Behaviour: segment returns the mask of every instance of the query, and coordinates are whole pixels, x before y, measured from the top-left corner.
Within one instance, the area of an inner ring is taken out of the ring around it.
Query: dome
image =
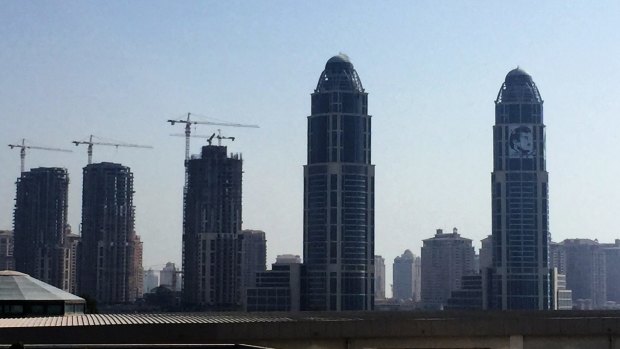
[[[542,103],[542,99],[538,90],[533,80],[531,75],[524,70],[517,66],[516,68],[508,72],[498,94],[496,101],[496,103],[506,102],[507,103]]]
[[[330,58],[327,62],[327,64],[334,63],[351,63],[349,58],[346,54],[342,53],[339,53],[339,54]]]
[[[340,53],[332,57],[327,61],[325,66],[325,70],[331,71],[354,70],[353,65],[347,55],[342,53]]]
[[[518,67],[508,72],[505,79],[506,84],[511,85],[519,85],[528,84],[532,82],[532,78],[530,74],[529,74],[524,70],[517,66]]]
[[[506,75],[506,79],[513,77],[522,76],[526,76],[531,78],[530,74],[529,74],[524,70],[517,66],[518,67],[512,70]]]
[[[322,91],[322,92],[339,90],[344,91],[349,91],[364,92],[361,82],[349,58],[346,54],[341,53],[332,57],[326,62],[324,71],[319,79],[315,92]]]

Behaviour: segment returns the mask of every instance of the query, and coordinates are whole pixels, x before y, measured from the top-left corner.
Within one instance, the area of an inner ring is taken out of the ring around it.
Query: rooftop
[[[9,270],[0,271],[0,301],[69,301],[84,302],[84,299],[64,291],[53,286],[31,277],[28,275],[20,272]]]

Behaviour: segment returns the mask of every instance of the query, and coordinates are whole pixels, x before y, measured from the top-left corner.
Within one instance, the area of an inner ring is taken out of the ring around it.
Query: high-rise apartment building
[[[423,240],[423,246],[421,250],[422,270],[422,288],[421,299],[425,307],[429,308],[440,309],[445,305],[450,297],[452,292],[461,288],[463,277],[476,274],[474,263],[474,259],[475,251],[472,245],[472,240],[460,236],[456,228],[454,228],[452,233],[448,234],[444,234],[442,230],[438,228],[435,237]]]
[[[128,167],[113,163],[88,164],[83,170],[82,221],[82,238],[78,251],[79,256],[78,271],[78,292],[94,298],[101,304],[111,304],[133,302],[141,286],[141,273],[137,266],[141,264],[141,244],[134,230],[135,209],[133,203],[133,175]]]
[[[258,230],[242,230],[242,260],[241,264],[242,282],[242,288],[252,287],[256,285],[256,273],[266,271],[266,256],[267,250],[265,232]]]
[[[375,254],[375,300],[382,300],[386,298],[385,291],[385,261],[383,257]]]
[[[64,287],[66,287],[67,291],[73,294],[77,294],[78,290],[78,280],[77,276],[78,272],[78,253],[79,245],[81,238],[79,235],[71,233],[71,227],[67,225],[67,235],[65,235],[65,259],[69,269],[65,271]]]
[[[15,270],[14,251],[14,238],[13,231],[0,230],[0,270]]]
[[[303,309],[316,311],[373,310],[374,299],[374,167],[371,163],[371,117],[368,113],[368,98],[357,73],[348,57],[341,54],[328,60],[311,97],[311,114],[308,118],[307,164],[304,168],[304,268]]]
[[[394,260],[392,269],[393,275],[393,281],[392,288],[393,298],[399,300],[416,300],[415,290],[416,286],[415,273],[415,260],[416,258],[412,252],[407,248],[401,256],[397,256]]]
[[[552,296],[552,310],[572,310],[573,306],[572,295],[572,291],[567,288],[566,275],[559,273],[557,268],[552,268],[551,274]]]
[[[143,281],[144,283],[143,289],[144,293],[149,293],[157,287],[159,286],[159,273],[151,269],[146,270],[144,273]]]
[[[134,277],[131,278],[129,286],[130,292],[130,299],[137,299],[141,298],[144,293],[144,271],[142,266],[143,254],[143,244],[141,240],[139,235],[134,234],[133,240],[130,244],[132,247],[132,257],[131,257],[133,273]]]
[[[587,300],[588,308],[595,309],[604,307],[607,300],[607,276],[606,255],[602,246],[596,241],[588,239],[568,239],[558,244],[553,244],[553,263],[550,267],[557,268],[558,273],[565,275],[566,288],[572,291],[573,302],[576,304],[578,300]]]
[[[620,240],[616,239],[614,243],[606,244],[601,244],[605,256],[606,266],[606,291],[607,301],[615,302],[616,304],[620,304],[620,268],[614,266],[620,266]]]
[[[15,269],[68,292],[73,289],[74,282],[71,278],[72,273],[70,261],[71,257],[67,245],[68,224],[67,220],[68,206],[68,192],[69,178],[66,168],[36,168],[23,173],[17,182],[16,201],[14,215],[14,247]]]
[[[545,126],[543,122],[543,100],[531,76],[520,68],[516,68],[508,73],[495,101],[495,124],[493,128],[492,218],[493,266],[491,280],[490,308],[499,309],[551,309],[550,275],[548,262],[549,258],[548,195],[548,173],[546,169],[545,144]]]
[[[492,236],[490,235],[485,238],[481,240],[481,247],[479,251],[479,268],[478,272],[482,274],[487,270],[492,267],[493,263],[492,252]]]
[[[221,310],[233,310],[241,308],[241,245],[240,241],[242,209],[242,159],[237,153],[227,157],[227,147],[207,145],[202,148],[201,156],[187,161],[188,186],[184,204],[183,259],[184,280],[183,285],[183,301],[186,307],[194,309]]]
[[[159,286],[163,286],[168,288],[173,291],[181,291],[182,287],[181,278],[182,272],[176,267],[175,263],[167,262],[164,266],[159,273]]]

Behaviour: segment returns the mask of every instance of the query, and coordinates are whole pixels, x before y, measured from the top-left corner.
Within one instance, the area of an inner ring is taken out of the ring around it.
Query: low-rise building
[[[247,289],[245,305],[246,311],[253,312],[286,311],[300,311],[300,286],[301,264],[297,255],[297,259],[292,260],[286,257],[277,259],[276,263],[272,264],[272,269],[262,272],[257,273],[256,278],[256,286]]]

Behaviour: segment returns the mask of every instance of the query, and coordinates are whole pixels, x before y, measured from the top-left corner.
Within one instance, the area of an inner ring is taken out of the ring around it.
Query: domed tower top
[[[496,103],[543,103],[543,101],[537,87],[533,81],[531,75],[519,67],[509,71],[495,101]]]
[[[327,62],[318,82],[315,92],[336,91],[346,91],[359,92],[363,93],[364,91],[361,81],[350,60],[346,54],[341,53],[330,58]]]
[[[413,253],[408,249],[406,249],[403,254],[402,256],[405,258],[409,259],[413,259],[414,257]]]
[[[524,70],[518,66],[516,68],[508,72],[507,76],[506,74],[506,79],[510,78],[519,77],[529,77],[531,80],[531,75]]]

